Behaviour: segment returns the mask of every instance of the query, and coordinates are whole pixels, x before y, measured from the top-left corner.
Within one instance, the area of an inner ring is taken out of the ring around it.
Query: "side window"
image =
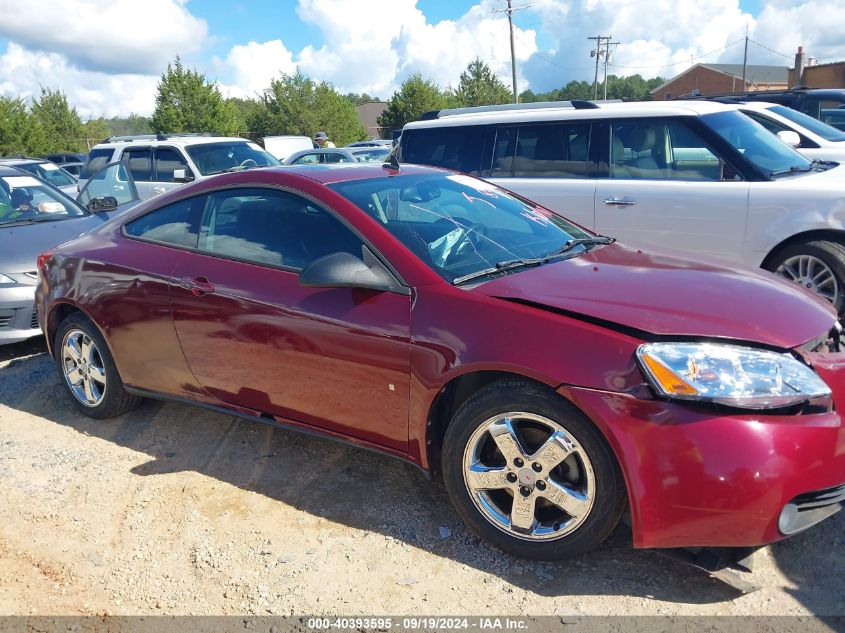
[[[473,175],[479,175],[482,163],[482,154],[486,130],[485,126],[448,126],[416,129],[404,131],[401,138],[401,162],[437,166]]]
[[[150,148],[137,148],[135,149],[126,149],[123,153],[122,160],[128,167],[131,174],[136,182],[149,182],[151,178],[151,152]]]
[[[338,153],[325,153],[324,156],[324,162],[329,163],[355,162],[353,160],[342,154]]]
[[[834,100],[823,100],[820,104],[820,108],[818,118],[823,122],[841,131],[845,131],[845,105],[843,102]]]
[[[626,179],[708,181],[718,181],[722,179],[722,162],[701,137],[679,120],[667,120],[642,119],[633,121],[614,122],[612,126],[611,177]]]
[[[137,194],[132,184],[129,180],[127,169],[125,163],[114,163],[92,175],[79,195],[78,200],[83,206],[87,206],[93,198],[108,196],[114,197],[120,205],[137,199]]]
[[[124,225],[124,230],[127,235],[165,244],[193,248],[197,248],[198,236],[197,228],[206,202],[206,196],[197,196],[164,207],[140,217]]]
[[[519,127],[515,154],[513,160],[513,177],[546,178],[586,178],[592,176],[594,172],[589,156],[590,123],[558,123],[542,125],[524,125]]]
[[[316,164],[320,162],[320,154],[310,153],[301,156],[295,160],[294,160],[292,164]]]
[[[784,125],[765,116],[752,111],[743,111],[744,114],[764,127],[773,134],[776,134],[781,131],[786,131],[790,129]]]
[[[186,161],[178,150],[171,148],[160,147],[156,149],[155,162],[155,176],[154,180],[157,182],[176,182],[174,178],[174,170],[185,169],[187,174],[189,169]]]
[[[113,149],[109,148],[101,148],[99,149],[92,149],[80,173],[80,179],[87,179],[96,172],[107,164],[110,160],[113,154]]]
[[[315,207],[305,199],[290,193],[269,189],[249,188],[212,193],[203,219],[199,249],[207,253],[257,264],[300,270],[318,258],[337,252],[346,252],[362,258],[362,242],[353,232],[325,210]]]
[[[516,140],[518,131],[516,127],[502,127],[497,129],[494,143],[492,163],[490,177],[511,177],[513,174],[514,153],[516,148]]]

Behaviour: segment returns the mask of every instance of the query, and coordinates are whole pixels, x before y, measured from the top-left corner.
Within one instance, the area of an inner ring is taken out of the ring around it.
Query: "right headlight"
[[[831,390],[814,371],[789,354],[732,345],[709,343],[679,343],[649,343],[640,346],[637,351],[638,360],[652,387],[661,395],[667,398],[708,402],[749,409],[766,409],[783,407],[830,395]]]

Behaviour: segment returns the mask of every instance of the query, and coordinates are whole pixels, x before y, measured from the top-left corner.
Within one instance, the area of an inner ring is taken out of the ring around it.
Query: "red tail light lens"
[[[54,253],[51,251],[47,251],[38,255],[37,260],[37,269],[38,271],[42,270],[43,266],[51,259]]]

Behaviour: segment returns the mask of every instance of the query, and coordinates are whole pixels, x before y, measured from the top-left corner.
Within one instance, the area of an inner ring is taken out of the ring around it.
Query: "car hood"
[[[769,273],[741,268],[736,270],[703,260],[689,260],[666,254],[648,253],[615,243],[576,257],[518,271],[475,286],[470,292],[518,302],[633,331],[636,336],[725,338],[785,348],[794,348],[828,332],[835,322],[835,311],[827,302]]]
[[[15,226],[0,226],[0,273],[21,273],[35,271],[37,256],[42,252],[102,225],[108,219],[100,215],[92,215],[34,224],[26,224]]]

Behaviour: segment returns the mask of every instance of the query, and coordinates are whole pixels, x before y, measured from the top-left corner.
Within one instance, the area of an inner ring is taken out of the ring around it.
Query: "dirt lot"
[[[100,424],[75,413],[59,386],[53,365],[38,341],[0,348],[0,608],[2,614],[507,614],[798,614],[845,615],[845,538],[843,514],[793,539],[763,550],[751,579],[763,589],[744,596],[701,572],[650,552],[630,550],[630,535],[622,528],[601,549],[578,560],[557,564],[537,564],[510,558],[484,545],[466,531],[451,509],[443,489],[400,461],[322,440],[184,406],[150,402],[120,419]]]

